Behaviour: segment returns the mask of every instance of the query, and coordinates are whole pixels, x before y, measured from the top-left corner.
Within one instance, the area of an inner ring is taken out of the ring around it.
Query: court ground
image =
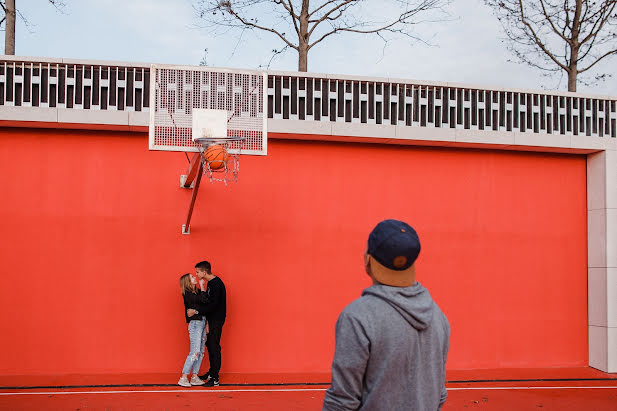
[[[166,374],[152,375],[97,376],[13,377],[0,379],[0,410],[32,410],[36,409],[57,410],[175,410],[193,408],[224,410],[320,410],[329,376],[321,374],[252,375],[244,374],[222,375],[222,385],[217,388],[196,387],[188,389],[174,385],[178,376]],[[604,373],[590,368],[554,369],[488,370],[453,371],[448,373],[448,400],[443,410],[617,410],[617,375]]]

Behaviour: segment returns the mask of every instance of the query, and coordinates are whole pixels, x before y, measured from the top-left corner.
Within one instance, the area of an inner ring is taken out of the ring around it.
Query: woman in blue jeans
[[[193,385],[202,385],[206,382],[197,377],[202,361],[206,339],[205,324],[205,319],[203,315],[199,313],[199,306],[205,302],[206,298],[205,288],[203,282],[199,282],[199,288],[196,278],[189,274],[186,274],[180,277],[180,286],[183,296],[185,317],[188,327],[190,342],[190,351],[187,357],[182,371],[182,375],[178,383],[180,386],[189,387]],[[196,310],[196,314],[190,317],[186,314],[188,309]],[[188,376],[192,371],[192,377],[189,382]]]

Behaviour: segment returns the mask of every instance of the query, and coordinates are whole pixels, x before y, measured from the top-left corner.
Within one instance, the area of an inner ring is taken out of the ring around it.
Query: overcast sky
[[[269,64],[272,49],[282,47],[271,34],[261,33],[246,35],[239,41],[237,35],[213,36],[203,29],[195,28],[198,22],[190,0],[64,0],[67,4],[63,12],[59,12],[45,0],[16,0],[17,6],[30,23],[29,29],[20,20],[17,25],[16,55],[194,65],[198,65],[204,55],[204,49],[208,48],[207,61],[210,66],[254,69]],[[309,54],[309,71],[313,72],[402,78],[418,80],[465,83],[483,86],[535,88],[567,90],[567,77],[547,79],[536,70],[524,65],[507,61],[511,58],[502,43],[503,34],[490,9],[479,0],[453,0],[449,10],[452,21],[424,24],[417,31],[433,45],[413,42],[406,38],[391,42],[384,49],[382,40],[355,35],[337,36],[316,46]],[[617,58],[598,65],[599,71],[610,73],[615,76],[602,83],[586,86],[579,84],[579,92],[617,96]],[[297,71],[297,54],[292,50],[272,62],[270,69]]]

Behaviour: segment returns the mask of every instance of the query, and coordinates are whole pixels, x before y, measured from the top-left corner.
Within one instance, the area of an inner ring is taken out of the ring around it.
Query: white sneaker
[[[191,379],[190,382],[190,384],[194,386],[197,385],[204,385],[205,383],[205,381],[204,381],[198,377],[198,376],[194,374]]]
[[[191,387],[191,384],[186,376],[183,376],[179,379],[178,384],[179,385],[185,387]]]

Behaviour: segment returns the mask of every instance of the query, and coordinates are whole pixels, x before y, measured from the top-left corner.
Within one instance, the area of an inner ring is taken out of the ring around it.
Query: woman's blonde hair
[[[182,275],[179,280],[182,295],[186,295],[185,294],[188,289],[191,292],[195,292],[194,286],[191,282],[190,278],[191,274],[187,273],[187,274]]]

